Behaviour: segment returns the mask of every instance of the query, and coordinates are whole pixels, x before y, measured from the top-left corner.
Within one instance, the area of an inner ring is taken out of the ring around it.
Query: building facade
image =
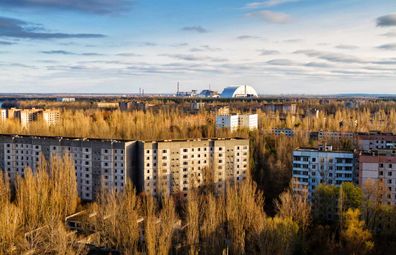
[[[359,185],[364,189],[367,182],[371,180],[377,182],[381,182],[385,189],[383,196],[383,202],[392,205],[396,205],[396,155],[394,151],[376,151],[378,152],[364,153],[359,154]]]
[[[48,125],[55,125],[59,123],[60,121],[60,111],[56,110],[45,110],[43,113],[43,119],[47,124]]]
[[[241,115],[235,114],[237,115],[220,115],[216,116],[216,127],[219,129],[228,129],[232,132],[237,130],[240,129],[245,129],[254,130],[258,128],[258,116],[257,114],[253,114]]]
[[[353,152],[332,151],[331,146],[326,146],[318,149],[308,148],[304,148],[298,149],[293,152],[293,170],[292,174],[293,178],[293,189],[296,191],[307,191],[309,199],[311,199],[316,187],[320,184],[334,185],[338,186],[345,182],[355,182],[356,177],[355,166],[355,158]]]
[[[0,109],[0,121],[6,121],[8,117],[8,113],[7,109]]]
[[[180,194],[186,197],[190,188],[202,187],[205,183],[209,182],[214,184],[217,191],[224,190],[226,181],[241,181],[245,179],[249,170],[249,139],[207,139],[205,140],[183,140],[165,141],[139,142],[139,150],[138,154],[141,160],[139,162],[139,173],[138,190],[143,191],[149,194],[156,195],[163,193],[168,194]]]
[[[372,131],[372,132],[365,133],[361,133],[357,134],[357,137],[358,147],[360,151],[368,151],[386,149],[392,149],[396,148],[396,135],[392,133],[384,133]]]
[[[65,154],[69,154],[74,162],[76,172],[78,191],[81,199],[86,200],[94,200],[102,189],[114,189],[117,191],[122,191],[126,183],[127,179],[133,179],[134,149],[136,142],[130,141],[103,140],[95,139],[80,139],[56,137],[12,136],[14,135],[0,135],[0,169],[6,172],[12,181],[17,175],[24,176],[25,168],[30,167],[34,172],[42,154],[48,161],[53,156],[61,156]]]
[[[276,136],[284,135],[288,137],[293,137],[294,135],[294,130],[293,130],[289,128],[273,128],[272,131],[272,133]]]

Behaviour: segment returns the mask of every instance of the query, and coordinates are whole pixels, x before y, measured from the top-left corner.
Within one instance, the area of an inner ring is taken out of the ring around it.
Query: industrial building
[[[319,149],[309,148],[301,148],[293,151],[293,169],[292,173],[293,179],[293,189],[296,191],[308,191],[308,198],[311,200],[316,187],[320,184],[325,184],[339,186],[345,182],[356,182],[355,159],[353,152],[333,151],[331,146],[320,146]]]
[[[242,115],[236,114],[232,115],[220,115],[216,116],[216,128],[221,129],[227,129],[231,131],[232,132],[236,131],[239,129],[245,129],[254,130],[258,128],[258,114],[248,114]]]
[[[220,96],[220,98],[247,98],[258,97],[258,95],[256,91],[253,87],[245,85],[243,86],[234,86],[226,87],[223,91]]]

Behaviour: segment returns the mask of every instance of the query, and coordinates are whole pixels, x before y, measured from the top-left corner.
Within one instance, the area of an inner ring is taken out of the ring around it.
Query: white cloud
[[[288,3],[297,2],[300,0],[266,0],[268,1],[255,2],[249,3],[245,5],[245,8],[250,9],[255,9],[263,7],[271,7],[280,5]]]
[[[291,20],[290,16],[288,14],[279,12],[275,12],[267,10],[261,10],[263,11],[251,12],[253,13],[248,13],[247,16],[254,17],[258,17],[269,23],[284,24],[289,23]]]

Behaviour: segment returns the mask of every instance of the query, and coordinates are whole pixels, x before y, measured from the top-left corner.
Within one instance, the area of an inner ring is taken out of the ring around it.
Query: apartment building
[[[61,98],[57,98],[56,101],[59,102],[74,102],[77,100],[74,98],[68,97],[65,97]]]
[[[277,103],[273,104],[266,104],[262,106],[262,110],[266,112],[277,112],[286,114],[287,113],[296,114],[297,112],[297,105],[293,103]]]
[[[241,129],[246,128],[244,129],[254,130],[258,128],[258,115],[256,114],[252,114],[242,115],[237,114],[233,115],[220,115],[216,116],[216,127],[219,129],[228,129],[232,132]]]
[[[396,155],[395,151],[387,151],[379,151],[367,153],[361,153],[359,156],[359,185],[364,189],[367,181],[372,180],[378,182],[382,182],[386,190],[383,199],[386,204],[396,205]]]
[[[30,125],[32,122],[37,121],[43,112],[43,110],[42,109],[38,109],[32,108],[34,109],[25,109],[17,110],[19,109],[14,109],[14,118],[19,119],[20,122],[22,127],[26,127]]]
[[[293,178],[293,189],[296,191],[307,191],[309,199],[311,199],[316,187],[320,184],[334,185],[338,186],[345,182],[354,182],[356,177],[355,168],[355,161],[353,152],[333,151],[331,146],[320,146],[319,149],[309,148],[301,148],[293,151],[293,170],[292,174]]]
[[[8,114],[7,109],[0,109],[0,122],[2,121],[6,121],[8,117]]]
[[[216,189],[219,193],[224,190],[226,181],[241,181],[246,178],[249,170],[249,139],[203,139],[201,140],[172,140],[139,142],[139,165],[138,190],[154,195],[162,193],[169,194],[173,194],[177,193],[187,197],[188,190],[194,187],[200,187],[208,181],[215,184]]]
[[[357,136],[357,141],[359,150],[364,151],[380,150],[385,149],[392,149],[396,148],[396,135],[392,133],[385,133],[374,131],[370,131],[372,132],[364,133],[358,133]]]
[[[55,125],[60,122],[60,118],[61,116],[60,111],[56,110],[45,110],[43,113],[43,120],[48,124],[46,125],[52,126],[50,125]]]
[[[114,189],[117,191],[122,191],[128,179],[133,180],[133,172],[135,149],[136,142],[132,141],[101,140],[99,139],[80,139],[60,137],[38,137],[30,136],[0,135],[0,168],[7,173],[12,181],[16,175],[24,176],[25,167],[30,167],[34,172],[42,154],[48,161],[53,156],[61,156],[68,153],[72,158],[75,166],[79,194],[82,200],[94,200],[102,189]]]
[[[279,136],[284,135],[288,137],[293,137],[294,135],[294,130],[293,130],[289,128],[274,128],[273,127],[272,132],[275,136]]]
[[[329,141],[334,140],[332,141],[349,140],[353,141],[355,137],[355,133],[353,132],[332,131],[319,131],[318,134],[318,139],[322,141],[325,140]]]

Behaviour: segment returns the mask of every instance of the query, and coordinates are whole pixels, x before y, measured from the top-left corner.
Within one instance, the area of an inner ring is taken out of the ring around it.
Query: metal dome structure
[[[243,86],[234,86],[226,87],[223,91],[220,96],[222,98],[244,98],[257,97],[258,95],[256,91],[253,87],[245,85]]]

